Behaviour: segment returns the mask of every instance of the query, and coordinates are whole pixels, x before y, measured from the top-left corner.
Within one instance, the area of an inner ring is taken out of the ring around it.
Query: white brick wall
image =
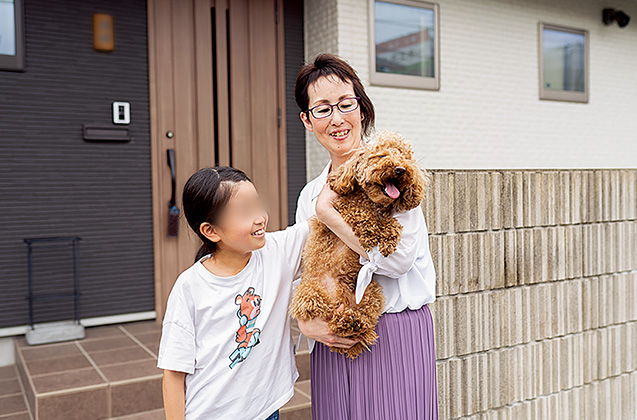
[[[304,6],[305,58],[308,62],[320,53],[338,53],[337,42],[338,42],[337,35],[338,28],[335,24],[337,15],[337,0],[306,0]],[[306,131],[306,165],[308,177],[308,181],[320,173],[329,158],[327,151],[321,146],[312,133]]]
[[[430,168],[605,168],[637,167],[637,32],[637,3],[626,0],[614,0],[611,4],[598,0],[540,0],[536,1],[460,0],[440,0],[441,68],[441,91],[428,91],[369,86],[368,23],[368,0],[338,0],[316,1],[305,0],[307,60],[324,51],[334,52],[346,59],[357,69],[377,109],[377,129],[395,129],[413,142],[424,166]],[[590,52],[590,96],[588,104],[538,100],[538,25],[539,21],[589,30]],[[308,180],[317,175],[327,160],[327,156],[311,133],[308,138]],[[616,24],[606,28],[601,21],[601,9],[610,6],[623,10],[634,20],[622,30]]]

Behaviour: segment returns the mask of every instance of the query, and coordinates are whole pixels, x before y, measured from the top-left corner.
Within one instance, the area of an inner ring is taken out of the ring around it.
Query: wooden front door
[[[266,200],[270,216],[269,230],[283,228],[287,223],[287,173],[284,122],[284,101],[283,34],[281,16],[282,0],[148,0],[150,102],[151,108],[152,169],[156,307],[158,319],[163,317],[166,299],[178,274],[192,264],[200,240],[190,231],[184,218],[181,197],[183,186],[190,175],[200,168],[217,164],[234,166],[243,170],[251,177],[260,193]],[[178,237],[168,237],[168,217],[171,194],[171,173],[167,160],[168,149],[174,150],[175,166],[176,204],[181,212]]]

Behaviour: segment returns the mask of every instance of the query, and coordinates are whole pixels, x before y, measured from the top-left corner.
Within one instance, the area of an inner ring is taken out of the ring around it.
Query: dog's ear
[[[360,159],[363,153],[362,151],[356,153],[335,171],[330,174],[328,178],[328,183],[333,191],[340,195],[346,195],[351,193],[355,190],[357,183],[357,171]]]
[[[426,191],[429,185],[429,176],[425,171],[418,170],[417,174],[414,178],[412,184],[407,187],[394,207],[398,211],[407,211],[419,206],[425,197]]]

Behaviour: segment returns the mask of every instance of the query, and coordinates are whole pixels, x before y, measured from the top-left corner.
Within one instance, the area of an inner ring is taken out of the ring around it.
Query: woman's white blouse
[[[406,212],[395,212],[394,215],[403,227],[401,239],[395,252],[388,257],[384,257],[376,246],[372,251],[368,252],[369,260],[361,257],[360,262],[363,266],[359,272],[356,290],[356,299],[358,304],[373,277],[382,285],[385,298],[385,305],[384,312],[400,312],[407,308],[415,310],[435,300],[435,271],[429,248],[428,233],[422,209],[418,207]],[[298,201],[296,215],[296,223],[302,222],[314,215],[316,200],[323,186],[326,182],[331,162],[318,177],[308,183],[301,192]]]

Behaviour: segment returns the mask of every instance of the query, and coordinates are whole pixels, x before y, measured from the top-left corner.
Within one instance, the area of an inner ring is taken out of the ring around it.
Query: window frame
[[[589,34],[588,30],[574,28],[565,26],[539,22],[539,37],[538,35],[539,45],[539,99],[544,100],[584,103],[588,103],[589,99],[589,75],[590,59]],[[544,74],[544,40],[543,33],[545,29],[571,33],[579,35],[584,35],[584,92],[566,91],[558,91],[545,89]]]
[[[25,66],[25,48],[24,25],[24,21],[23,0],[14,0],[14,10],[15,40],[16,54],[12,56],[8,55],[0,54],[0,71],[23,71]]]
[[[437,3],[433,3],[417,0],[377,0],[386,3],[391,3],[400,5],[432,10],[434,14],[434,76],[432,77],[385,73],[376,71],[375,17],[375,4],[376,0],[369,0],[368,6],[369,16],[369,45],[370,81],[372,85],[379,86],[440,91],[440,27],[439,6]]]

